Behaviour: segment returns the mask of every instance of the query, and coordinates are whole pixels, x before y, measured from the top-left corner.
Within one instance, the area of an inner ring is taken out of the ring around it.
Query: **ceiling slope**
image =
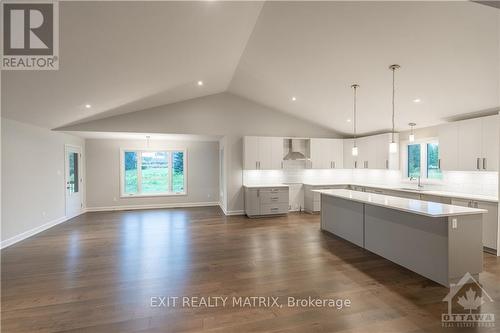
[[[2,78],[2,116],[44,127],[53,128],[106,112],[106,116],[129,112],[220,92],[226,90],[259,14],[262,3],[254,2],[74,2],[60,2],[60,69],[56,71],[3,71]],[[203,80],[205,84],[197,87],[197,80]],[[86,109],[85,104],[91,104],[92,108]]]
[[[346,121],[352,117],[352,93],[350,85],[355,82],[361,85],[358,91],[358,131],[364,133],[390,129],[391,123],[392,74],[387,67],[395,62],[403,67],[396,73],[396,128],[406,130],[408,122],[415,122],[420,126],[440,123],[452,116],[467,113],[489,112],[499,106],[499,10],[470,2],[267,2],[264,6],[228,91],[327,126],[345,133],[351,133],[353,124]]]

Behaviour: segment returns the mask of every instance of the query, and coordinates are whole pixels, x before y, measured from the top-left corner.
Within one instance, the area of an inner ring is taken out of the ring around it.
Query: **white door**
[[[266,137],[259,137],[258,140],[258,169],[267,170],[271,170],[273,166],[272,163],[272,139],[274,138]]]
[[[244,168],[245,170],[249,170],[258,169],[258,149],[259,141],[258,137],[244,137],[244,148],[243,146],[244,154]]]
[[[482,169],[482,153],[481,149],[482,133],[482,120],[478,118],[476,119],[467,120],[459,122],[459,129],[458,144],[459,150],[458,155],[459,159],[458,166],[459,170],[464,171],[477,171]]]
[[[482,161],[481,166],[482,170],[491,171],[498,171],[498,166],[499,152],[498,148],[499,136],[499,116],[497,115],[482,118]]]
[[[82,194],[83,177],[82,172],[82,164],[81,160],[82,158],[81,147],[67,145],[65,148],[65,180],[66,202],[66,217],[73,217],[80,213],[83,207]]]
[[[458,170],[458,126],[455,122],[454,124],[450,124],[444,125],[439,128],[439,166],[441,170],[450,171]]]

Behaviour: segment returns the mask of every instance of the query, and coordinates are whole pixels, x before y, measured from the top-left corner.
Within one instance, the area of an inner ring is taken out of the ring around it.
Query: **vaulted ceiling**
[[[471,2],[269,2],[263,3],[254,2],[60,2],[60,70],[54,71],[2,72],[2,116],[50,128],[92,119],[112,116],[226,91],[345,133],[352,130],[352,92],[349,86],[355,82],[361,86],[358,92],[358,130],[364,133],[389,129],[391,119],[391,73],[387,67],[396,62],[403,67],[396,73],[397,101],[396,125],[398,129],[406,129],[410,120],[422,126],[437,124],[458,116],[491,111],[500,106],[500,13],[498,9]]]

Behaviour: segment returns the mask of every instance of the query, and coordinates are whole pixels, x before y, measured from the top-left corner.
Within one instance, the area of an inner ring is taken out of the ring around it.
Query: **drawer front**
[[[284,214],[288,213],[288,203],[277,203],[275,204],[267,204],[261,205],[260,212],[261,215],[282,214]]]
[[[289,198],[289,194],[288,190],[275,191],[271,191],[261,190],[260,193],[260,204],[265,204],[286,203],[288,206]]]

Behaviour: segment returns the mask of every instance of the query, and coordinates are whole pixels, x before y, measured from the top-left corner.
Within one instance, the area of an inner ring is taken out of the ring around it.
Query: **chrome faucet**
[[[411,178],[410,176],[410,181],[415,180],[419,179],[418,180],[417,188],[419,189],[422,189],[424,187],[421,183],[421,176],[416,177],[418,178],[412,176]]]

